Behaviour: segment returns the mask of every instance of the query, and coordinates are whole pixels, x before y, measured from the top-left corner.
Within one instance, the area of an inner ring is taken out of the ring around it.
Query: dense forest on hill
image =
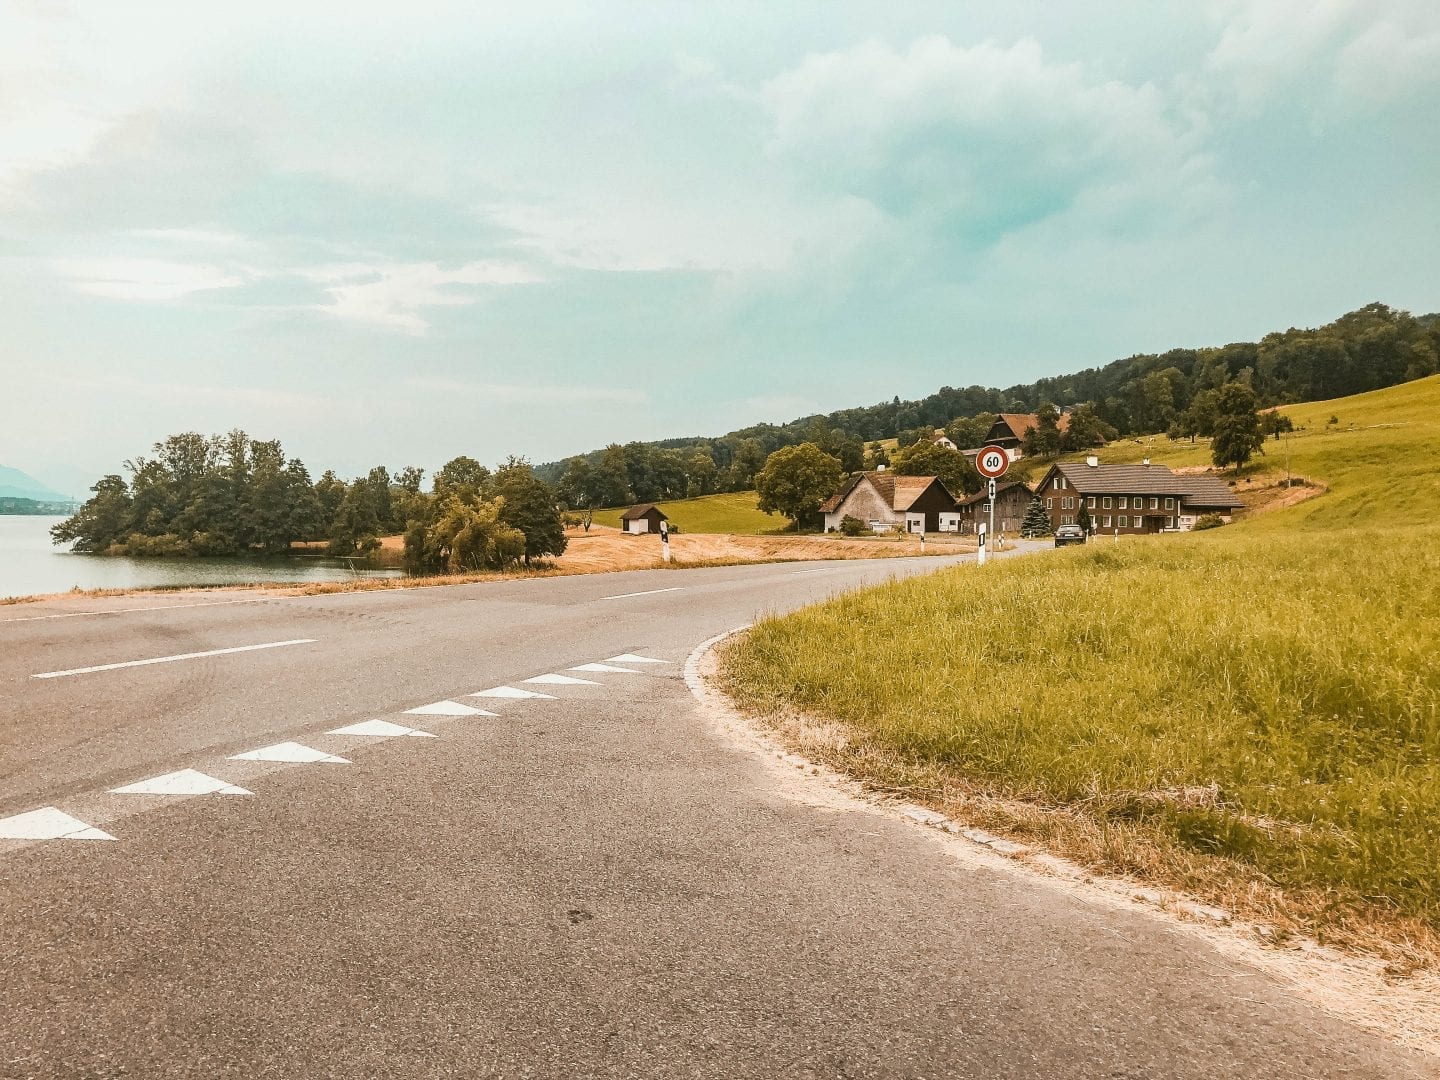
[[[848,471],[863,467],[865,443],[896,438],[903,447],[940,428],[984,414],[1037,411],[1049,403],[1066,409],[1088,403],[1101,421],[1122,435],[1168,432],[1178,437],[1194,433],[1195,412],[1203,412],[1203,396],[1236,379],[1252,386],[1261,407],[1357,394],[1425,376],[1440,370],[1440,315],[1415,316],[1374,302],[1316,329],[1291,329],[1266,335],[1261,341],[1130,356],[1099,367],[1004,388],[947,386],[920,400],[887,402],[799,418],[785,424],[759,424],[716,437],[692,437],[620,444],[536,467],[537,476],[555,485],[571,506],[611,506],[749,489],[770,453],[782,447],[811,441],[839,459]],[[975,430],[959,424],[957,434]]]

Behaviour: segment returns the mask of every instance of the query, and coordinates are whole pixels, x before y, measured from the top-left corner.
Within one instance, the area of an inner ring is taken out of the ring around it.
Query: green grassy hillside
[[[1331,489],[1306,502],[1208,533],[1137,538],[945,572],[851,595],[783,618],[765,620],[723,655],[724,678],[743,703],[772,714],[793,707],[840,725],[845,737],[802,744],[836,764],[891,786],[922,786],[996,826],[1041,839],[1101,870],[1152,876],[1272,921],[1394,950],[1402,940],[1433,962],[1440,949],[1440,541],[1440,376],[1374,393],[1284,409],[1301,429],[1289,438],[1290,467]],[[1107,446],[1102,460],[1208,464],[1208,446],[1169,443]],[[1284,445],[1272,440],[1261,468],[1284,469]]]
[[[658,503],[659,507],[682,533],[718,533],[738,535],[758,535],[782,532],[788,523],[782,516],[765,514],[756,508],[757,495],[753,490]],[[619,527],[624,507],[593,511],[593,519],[597,524]]]

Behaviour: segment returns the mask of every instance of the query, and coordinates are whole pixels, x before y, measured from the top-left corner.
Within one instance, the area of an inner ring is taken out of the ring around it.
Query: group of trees
[[[1097,445],[1101,439],[1164,432],[1180,437],[1212,434],[1216,394],[1230,382],[1250,386],[1259,408],[1363,392],[1440,371],[1440,316],[1417,317],[1375,302],[1317,329],[1292,329],[1267,335],[1258,342],[1134,355],[1100,367],[1001,389],[976,385],[959,389],[947,386],[921,400],[888,402],[801,418],[783,425],[760,424],[717,437],[628,443],[536,467],[539,476],[557,485],[571,507],[600,507],[749,489],[771,453],[783,447],[812,443],[851,471],[886,461],[865,454],[865,444],[894,438],[902,449],[926,440],[939,427],[961,448],[979,446],[996,412],[1047,413],[1052,402],[1070,409],[1068,431],[1036,430],[1026,451],[1045,455]]]
[[[565,538],[556,493],[523,459],[511,458],[493,472],[468,456],[453,459],[434,475],[430,492],[423,491],[424,470],[410,465],[393,474],[382,465],[346,483],[329,470],[313,482],[302,460],[285,457],[280,442],[255,440],[239,429],[223,435],[178,434],[154,445],[151,455],[124,462],[128,477],[110,474],[92,486],[92,496],[74,515],[52,529],[53,538],[80,551],[151,555],[199,555],[284,554],[298,541],[325,542],[328,554],[367,555],[380,546],[380,537],[404,532],[406,565],[415,572],[495,569],[564,552]]]

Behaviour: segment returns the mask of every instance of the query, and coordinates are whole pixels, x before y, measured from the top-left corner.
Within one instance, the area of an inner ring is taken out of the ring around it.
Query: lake
[[[0,515],[0,598],[67,591],[73,588],[128,588],[154,586],[192,586],[260,582],[288,582],[344,580],[354,576],[346,562],[332,559],[140,558],[75,554],[50,542],[49,529],[65,518],[46,516]],[[365,576],[399,576],[399,571],[367,571]]]

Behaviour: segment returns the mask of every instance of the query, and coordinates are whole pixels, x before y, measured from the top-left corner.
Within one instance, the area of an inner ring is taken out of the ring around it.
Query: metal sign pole
[[[996,482],[993,478],[988,481],[988,487],[987,491],[989,502],[989,535],[995,536],[995,514]]]

